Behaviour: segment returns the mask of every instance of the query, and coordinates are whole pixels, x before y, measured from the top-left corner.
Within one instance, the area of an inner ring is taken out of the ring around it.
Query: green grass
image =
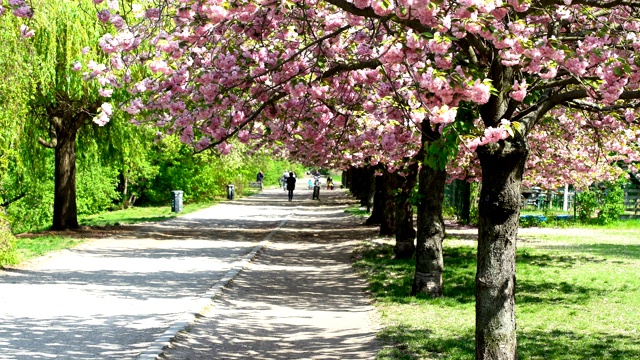
[[[172,212],[170,206],[140,207],[135,207],[123,210],[119,210],[101,213],[80,218],[79,223],[84,226],[108,226],[138,223],[152,221],[161,221],[171,219],[183,214],[194,212],[214,205],[218,202],[208,202],[202,203],[187,204],[183,206],[183,211],[179,213]]]
[[[21,237],[17,238],[14,243],[17,251],[18,261],[21,262],[44,255],[50,252],[70,248],[83,242],[82,239],[64,236],[47,236]]]
[[[187,204],[183,206],[183,211],[179,213],[172,213],[170,206],[148,207],[136,207],[123,210],[111,211],[80,218],[79,222],[81,226],[93,226],[97,227],[114,226],[144,222],[165,220],[213,206],[217,202],[206,202],[208,203]],[[78,238],[76,234],[72,233],[68,236],[55,236],[35,233],[18,237],[14,242],[18,263],[55,251],[73,247],[84,241],[82,238]],[[80,236],[89,236],[83,232]]]
[[[345,212],[359,218],[369,217],[371,215],[366,210],[362,209],[358,206],[354,206],[346,209],[345,208]]]
[[[529,241],[519,241],[517,256],[517,277],[516,300],[519,359],[640,359],[640,278],[637,274],[640,269],[640,229],[627,229],[623,228],[603,228],[570,234],[573,229],[549,229],[540,236],[526,235]],[[409,296],[415,264],[413,260],[394,260],[391,244],[364,243],[359,250],[355,265],[358,270],[366,274],[379,311],[382,315],[383,329],[378,336],[389,345],[378,355],[378,359],[474,359],[475,289],[475,247],[468,241],[446,239],[445,244],[444,298],[431,300],[423,296],[413,297]]]

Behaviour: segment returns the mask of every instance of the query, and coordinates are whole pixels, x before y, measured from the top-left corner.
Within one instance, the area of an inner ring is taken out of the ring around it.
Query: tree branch
[[[43,146],[49,148],[55,149],[57,146],[57,139],[52,139],[51,142],[47,142],[47,141],[41,138],[38,138],[38,142]]]
[[[12,203],[19,200],[24,197],[26,196],[26,192],[24,192],[20,194],[12,199],[7,200],[1,204],[0,203],[0,207],[6,208],[8,206]]]
[[[224,142],[236,134],[248,124],[253,121],[258,117],[267,106],[271,106],[275,104],[279,100],[285,97],[288,93],[280,92],[265,102],[255,111],[241,124],[235,127],[235,129],[230,133],[226,135],[221,139],[210,144],[206,147],[200,150],[195,151],[194,154],[197,154],[216,146]]]
[[[362,69],[375,69],[383,64],[377,59],[370,60],[351,64],[339,64],[327,70],[321,75],[319,79],[322,80],[341,72],[357,70]]]

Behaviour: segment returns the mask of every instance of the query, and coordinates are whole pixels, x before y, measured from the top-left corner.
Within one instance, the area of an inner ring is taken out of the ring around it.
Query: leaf
[[[522,136],[525,129],[524,125],[522,123],[515,121],[513,122],[511,122],[511,128],[512,128]],[[512,135],[514,134],[510,133],[511,136],[514,136]]]
[[[613,69],[615,75],[620,76],[618,77],[623,77],[625,74],[623,70],[619,67],[617,67]]]

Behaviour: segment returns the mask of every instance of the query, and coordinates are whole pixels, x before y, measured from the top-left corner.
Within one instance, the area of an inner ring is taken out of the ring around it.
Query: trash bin
[[[176,213],[181,212],[183,207],[183,191],[175,190],[177,191],[172,191],[172,205],[171,210]]]
[[[227,192],[228,192],[227,196],[228,200],[233,200],[235,196],[235,189],[234,185],[229,184],[228,186],[227,184]]]

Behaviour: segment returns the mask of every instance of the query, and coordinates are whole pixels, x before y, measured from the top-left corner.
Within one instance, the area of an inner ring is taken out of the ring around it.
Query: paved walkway
[[[293,202],[288,202],[283,190],[268,190],[256,196],[226,203],[167,222],[147,225],[126,237],[97,240],[38,260],[22,268],[0,272],[0,359],[129,359],[155,356],[167,337],[191,321],[190,325],[163,355],[175,359],[211,359],[258,358],[269,359],[342,358],[373,358],[377,345],[374,340],[375,322],[374,312],[363,293],[361,280],[354,276],[349,266],[349,256],[354,239],[375,235],[375,230],[358,226],[341,211],[349,200],[343,192],[324,192],[321,202],[310,200],[311,191],[298,190]],[[211,290],[225,282],[244,259],[252,256],[266,239],[271,241],[255,261],[249,265],[223,293]],[[193,323],[193,313],[206,314]],[[201,311],[205,304],[210,305],[205,313]],[[217,295],[212,304],[207,297]]]

